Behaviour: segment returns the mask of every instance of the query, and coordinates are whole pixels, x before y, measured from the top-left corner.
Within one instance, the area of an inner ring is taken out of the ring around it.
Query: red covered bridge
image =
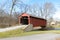
[[[19,17],[19,24],[28,25],[28,24],[32,24],[34,28],[35,27],[41,26],[42,28],[45,27],[46,27],[46,23],[47,23],[45,19],[37,17],[24,13],[22,13]]]

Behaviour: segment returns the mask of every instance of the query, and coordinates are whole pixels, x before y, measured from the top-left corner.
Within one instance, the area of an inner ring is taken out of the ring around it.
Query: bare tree
[[[50,19],[53,18],[53,14],[55,14],[56,9],[55,8],[54,5],[52,3],[45,3],[44,6],[40,9],[41,12],[41,16],[45,19],[47,20],[47,23],[48,23],[48,19]],[[49,27],[51,23],[51,21],[49,22]],[[48,24],[47,25],[48,25]]]
[[[24,11],[25,13],[28,9],[28,5],[24,4],[21,0],[12,0],[11,11],[10,9],[10,14],[12,14],[13,9],[16,9],[13,7],[17,6],[17,8],[21,9],[22,13]],[[24,10],[22,12],[22,8],[24,8]]]
[[[13,9],[16,4],[17,0],[12,0],[11,11],[10,9],[10,14],[12,14]]]
[[[32,4],[34,5],[30,5],[29,9],[28,7],[29,13],[31,13],[31,15],[36,16],[40,16],[39,11],[39,6],[36,6],[39,4]]]
[[[45,3],[43,7],[43,11],[44,15],[43,13],[45,19],[49,18],[49,17],[55,13],[55,8],[53,4],[51,3]]]

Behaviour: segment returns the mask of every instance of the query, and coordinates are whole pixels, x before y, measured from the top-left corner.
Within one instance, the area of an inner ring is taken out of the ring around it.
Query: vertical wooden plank
[[[30,24],[30,16],[28,16],[28,24]]]

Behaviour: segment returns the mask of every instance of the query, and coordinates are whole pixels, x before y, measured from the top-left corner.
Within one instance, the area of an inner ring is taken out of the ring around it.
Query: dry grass
[[[38,34],[47,33],[43,31],[36,31],[24,32],[23,30],[19,29],[15,30],[13,30],[5,32],[0,32],[0,38],[12,37],[21,36],[31,35]]]
[[[28,32],[24,32],[23,30],[19,29],[15,30],[13,30],[5,32],[0,32],[0,38],[13,37],[17,36],[21,36],[32,35],[37,34],[41,34],[44,33],[42,34],[47,33],[53,33],[60,34],[60,30],[42,30],[44,31],[40,30],[36,30]],[[56,38],[56,40],[60,40],[60,38]]]

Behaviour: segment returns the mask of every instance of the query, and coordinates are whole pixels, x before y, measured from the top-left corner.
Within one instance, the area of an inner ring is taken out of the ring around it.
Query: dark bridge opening
[[[28,24],[28,17],[27,16],[23,16],[21,19],[21,24],[26,25]]]

